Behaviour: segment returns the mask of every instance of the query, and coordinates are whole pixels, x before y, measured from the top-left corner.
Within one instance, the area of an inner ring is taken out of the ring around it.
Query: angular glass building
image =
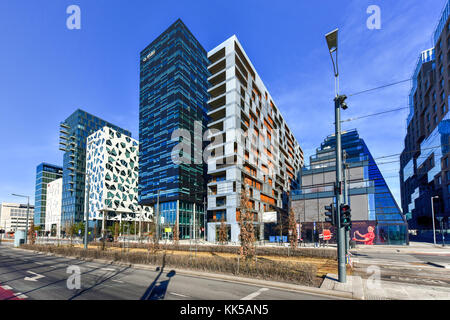
[[[44,227],[45,223],[46,208],[47,184],[53,181],[62,177],[63,169],[62,167],[46,163],[42,163],[37,166],[36,173],[35,199],[34,222],[35,226],[40,226]]]
[[[106,126],[112,128],[121,133],[131,137],[131,133],[82,110],[78,109],[60,124],[60,150],[64,151],[63,162],[63,182],[62,199],[61,228],[65,228],[68,223],[76,223],[84,220],[84,215],[86,158],[86,151],[87,137],[96,131]]]
[[[356,130],[351,130],[342,133],[342,147],[345,158],[345,176],[347,183],[344,197],[352,210],[352,220],[353,224],[350,237],[359,243],[368,244],[408,244],[408,227],[404,216],[393,196],[367,146]],[[302,235],[305,241],[311,241],[315,232],[320,233],[324,229],[333,229],[325,220],[325,207],[335,202],[334,192],[336,177],[336,166],[335,150],[336,140],[335,135],[329,135],[316,151],[316,155],[310,157],[310,167],[303,167],[301,171],[301,186],[299,190],[294,190],[292,194],[292,205],[296,214],[297,220],[302,226]],[[374,236],[373,242],[364,240],[370,232],[369,228],[373,230]]]
[[[139,125],[139,204],[156,207],[159,192],[160,211],[163,225],[171,231],[178,218],[180,239],[202,236],[204,197],[206,196],[205,179],[206,168],[201,157],[202,151],[202,136],[207,124],[207,106],[208,96],[207,92],[208,64],[207,53],[181,20],[177,20],[140,53],[140,102]],[[183,130],[190,137],[184,140],[191,152],[187,154],[178,154],[184,157],[183,164],[172,161],[172,151],[183,140],[177,137],[172,140],[172,135],[175,130]]]

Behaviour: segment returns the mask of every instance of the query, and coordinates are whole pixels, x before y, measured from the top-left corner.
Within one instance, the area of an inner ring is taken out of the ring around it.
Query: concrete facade
[[[47,184],[46,193],[46,199],[47,197],[46,205],[45,228],[45,232],[50,232],[50,235],[60,237],[61,233],[61,215],[62,193],[62,178],[61,178]]]
[[[231,229],[231,242],[239,242],[240,196],[245,184],[248,188],[251,208],[254,214],[255,224],[260,224],[262,213],[283,207],[282,195],[290,190],[297,177],[298,172],[303,163],[303,152],[261,79],[258,75],[236,36],[233,36],[208,53],[210,64],[208,69],[211,75],[208,79],[210,86],[209,92],[210,96],[208,114],[210,118],[207,136],[212,143],[207,147],[208,155],[208,174],[211,178],[208,182],[208,241],[216,241],[216,228],[223,216]]]

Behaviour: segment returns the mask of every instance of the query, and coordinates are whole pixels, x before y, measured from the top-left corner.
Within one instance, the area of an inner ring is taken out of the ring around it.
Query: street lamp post
[[[335,104],[335,125],[336,147],[335,149],[336,153],[336,183],[335,190],[337,214],[337,226],[338,258],[338,280],[342,283],[346,283],[346,270],[345,247],[345,235],[344,230],[341,226],[340,213],[341,204],[344,204],[342,193],[342,157],[341,134],[341,129],[340,108],[347,109],[345,102],[346,96],[339,96],[339,81],[338,58],[338,29],[337,29],[325,35],[330,55],[333,65],[335,80],[335,96],[334,100]],[[333,53],[335,53],[335,61],[333,57]]]
[[[431,198],[432,212],[432,217],[433,233],[434,245],[436,245],[436,238],[435,221],[435,216],[434,203],[434,199],[438,199],[440,197],[436,196]]]
[[[26,218],[25,235],[25,244],[29,243],[28,242],[28,232],[29,214],[29,196],[22,195],[16,194],[11,194],[14,196],[25,198],[27,198],[27,213]]]

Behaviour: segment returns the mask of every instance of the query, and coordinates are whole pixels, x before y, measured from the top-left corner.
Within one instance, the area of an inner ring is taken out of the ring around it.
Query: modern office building
[[[45,222],[46,218],[46,192],[47,184],[53,181],[62,177],[62,173],[63,171],[62,167],[46,163],[42,163],[37,166],[36,173],[35,199],[34,222],[35,226],[39,226],[44,227]]]
[[[6,233],[13,232],[20,230],[26,230],[31,226],[33,218],[34,212],[34,206],[32,205],[27,206],[27,204],[9,203],[0,203],[0,229],[5,230]],[[27,224],[27,211],[28,213],[28,228],[26,228]]]
[[[87,179],[86,190],[89,200],[89,219],[107,223],[109,221],[136,221],[147,222],[151,221],[151,209],[147,207],[142,208],[138,203],[138,182],[139,164],[138,159],[139,145],[136,140],[109,127],[105,127],[95,132],[87,138],[87,149],[86,168]]]
[[[45,232],[47,235],[55,237],[55,236],[60,237],[61,235],[61,226],[62,194],[62,190],[63,180],[64,179],[60,178],[47,184],[46,191],[46,205],[45,228]]]
[[[408,243],[408,225],[404,217],[369,150],[364,140],[360,138],[357,130],[350,130],[342,133],[342,147],[345,158],[344,162],[345,166],[344,175],[347,186],[344,191],[345,202],[351,206],[352,223],[351,238],[355,238],[359,243],[374,244],[398,244],[403,245]],[[331,229],[333,234],[332,241],[336,241],[336,231],[329,223],[325,223],[325,207],[335,203],[336,162],[335,151],[336,139],[334,134],[327,137],[317,150],[315,155],[310,157],[310,165],[301,169],[300,189],[292,191],[292,206],[296,215],[297,222],[301,224],[301,232],[304,242],[312,242],[314,238],[314,232],[321,233],[325,229]],[[373,243],[365,242],[362,236],[368,233],[371,226],[375,236]]]
[[[63,228],[68,224],[83,221],[84,217],[85,199],[85,177],[86,155],[86,143],[87,137],[96,131],[106,126],[110,127],[127,136],[131,136],[130,132],[105,121],[82,110],[78,109],[60,124],[60,150],[64,151],[63,162],[63,182],[61,223]]]
[[[263,225],[263,213],[276,211],[283,207],[283,194],[287,193],[295,183],[299,169],[303,164],[303,152],[239,41],[236,36],[233,36],[208,53],[210,78],[208,78],[210,99],[208,103],[209,129],[208,137],[213,141],[206,149],[209,155],[208,164],[209,181],[207,186],[208,192],[208,241],[215,242],[218,228],[223,217],[230,230],[231,242],[239,242],[240,196],[244,186],[248,187],[250,203],[254,216],[256,229],[259,230],[261,240],[264,233]]]
[[[449,76],[450,66],[450,2],[447,2],[433,36],[435,46],[421,53],[412,77],[412,86],[409,97],[410,112],[407,121],[407,131],[404,143],[404,149],[400,157],[400,181],[403,212],[409,217],[410,229],[423,231],[432,229],[432,214],[434,209],[436,226],[440,228],[438,219],[443,219],[443,223],[449,223],[450,211],[450,163],[449,158],[450,148],[450,129],[449,100],[450,80]]]
[[[141,205],[154,207],[155,213],[159,198],[159,211],[166,227],[173,228],[178,220],[180,239],[192,238],[203,235],[202,227],[204,223],[203,212],[206,190],[206,166],[202,160],[202,135],[207,125],[207,92],[208,64],[207,53],[181,20],[178,20],[146,47],[140,54],[140,101],[139,124],[139,201]],[[176,149],[181,141],[186,145],[184,150]],[[184,161],[174,161],[173,156],[184,158]],[[183,138],[177,134],[181,129],[183,133]]]

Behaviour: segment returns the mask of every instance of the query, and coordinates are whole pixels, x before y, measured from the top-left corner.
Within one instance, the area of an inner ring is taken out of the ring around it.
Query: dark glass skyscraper
[[[63,122],[60,125],[60,150],[64,151],[63,164],[63,181],[62,200],[61,227],[64,228],[66,223],[79,222],[84,219],[85,179],[86,165],[86,145],[87,137],[96,131],[105,126],[111,127],[117,131],[131,137],[131,132],[127,131],[88,113],[82,110],[78,109]]]
[[[139,134],[140,149],[139,160],[139,200],[141,205],[154,205],[157,201],[157,194],[160,194],[160,210],[166,224],[172,227],[179,218],[180,238],[194,237],[191,228],[195,202],[196,224],[203,227],[203,202],[206,195],[205,184],[206,168],[204,164],[194,164],[194,154],[203,152],[194,147],[194,139],[201,139],[207,124],[207,92],[208,64],[207,53],[181,20],[178,20],[140,53],[140,111]],[[191,151],[191,164],[185,163],[177,164],[172,161],[171,155],[174,148],[180,141],[171,141],[172,133],[178,129],[187,130],[191,135],[190,143]],[[200,136],[194,134],[195,123],[199,124]]]
[[[34,220],[35,226],[44,226],[45,222],[46,204],[46,200],[47,184],[53,181],[62,177],[63,168],[55,165],[44,163],[42,163],[37,166],[36,173],[35,201]]]

